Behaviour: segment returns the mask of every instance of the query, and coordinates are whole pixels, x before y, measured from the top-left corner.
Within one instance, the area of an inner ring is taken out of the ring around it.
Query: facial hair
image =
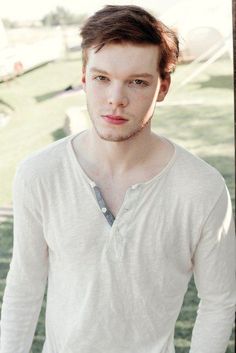
[[[98,136],[103,140],[113,142],[121,142],[126,141],[138,135],[143,129],[148,127],[151,123],[151,119],[153,118],[154,112],[153,110],[153,113],[149,119],[143,124],[137,127],[135,130],[131,131],[125,135],[121,135],[113,136],[112,134],[108,135],[103,135],[96,126],[96,125],[93,121],[92,116],[90,112],[89,106],[87,103],[87,109],[89,113],[90,118],[93,126]]]

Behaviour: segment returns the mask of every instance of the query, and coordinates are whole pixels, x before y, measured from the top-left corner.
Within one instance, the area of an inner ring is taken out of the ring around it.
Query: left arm
[[[234,320],[236,295],[235,268],[235,241],[234,224],[230,197],[226,186],[225,185],[217,201],[202,228],[202,234],[193,258],[194,274],[194,278],[200,300],[196,321],[193,330],[191,344],[190,353],[225,353],[232,330]]]

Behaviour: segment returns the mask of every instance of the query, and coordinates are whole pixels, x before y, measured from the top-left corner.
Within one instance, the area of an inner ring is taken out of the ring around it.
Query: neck
[[[151,130],[150,126],[148,126],[134,136],[124,141],[118,142],[108,141],[101,139],[93,128],[88,131],[87,139],[87,143],[89,154],[89,159],[97,165],[99,165],[100,169],[105,173],[111,176],[119,176],[132,170],[138,163],[140,167],[140,164],[144,161],[150,156],[155,144],[157,143],[157,136]]]

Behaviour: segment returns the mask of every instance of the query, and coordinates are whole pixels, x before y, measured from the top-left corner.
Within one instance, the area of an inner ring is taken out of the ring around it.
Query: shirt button
[[[104,207],[101,209],[103,213],[106,213],[107,209]]]
[[[95,187],[97,185],[93,182],[90,183],[91,187]]]
[[[132,185],[131,188],[133,190],[137,188],[137,183],[136,185]]]

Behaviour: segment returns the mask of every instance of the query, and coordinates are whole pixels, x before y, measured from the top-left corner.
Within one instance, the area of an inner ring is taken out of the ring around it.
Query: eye
[[[142,86],[143,87],[148,86],[148,83],[147,82],[140,79],[136,79],[130,82],[133,83],[134,83],[135,86]]]
[[[97,76],[93,78],[97,81],[104,81],[108,80],[108,78],[104,76],[100,75]]]

